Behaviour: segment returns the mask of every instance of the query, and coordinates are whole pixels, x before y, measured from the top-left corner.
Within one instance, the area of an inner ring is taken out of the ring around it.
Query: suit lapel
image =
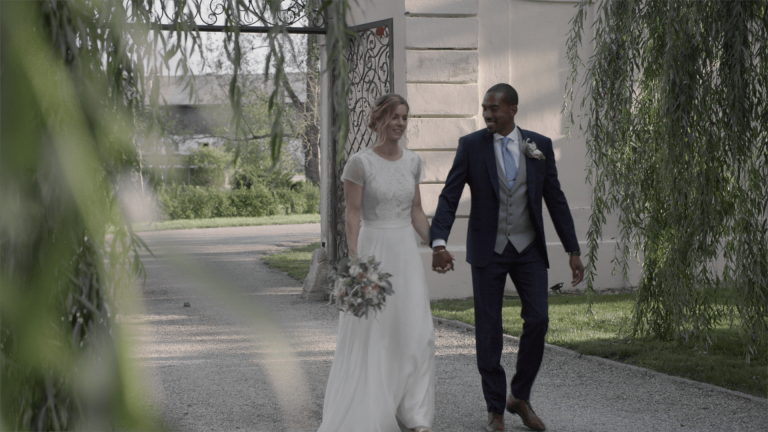
[[[529,201],[533,202],[535,180],[536,176],[536,164],[534,163],[534,159],[527,157],[524,152],[524,143],[527,137],[527,132],[518,126],[520,132],[521,138],[521,152],[520,157],[525,160],[526,164],[526,178],[528,186],[527,190],[529,198]]]
[[[494,191],[498,200],[499,196],[500,198],[498,173],[496,165],[496,158],[494,148],[493,135],[486,131],[484,133],[482,146],[483,154]]]

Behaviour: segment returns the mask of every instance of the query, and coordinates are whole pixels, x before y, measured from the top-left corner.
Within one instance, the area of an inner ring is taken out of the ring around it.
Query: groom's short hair
[[[503,83],[499,83],[491,87],[486,93],[501,93],[503,96],[502,100],[509,105],[518,105],[518,95],[515,89],[511,85]]]

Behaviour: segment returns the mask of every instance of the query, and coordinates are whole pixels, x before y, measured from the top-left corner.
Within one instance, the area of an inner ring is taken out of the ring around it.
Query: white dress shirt
[[[516,124],[515,127],[509,135],[507,135],[510,139],[507,145],[515,160],[516,165],[519,167],[520,159],[520,149],[519,145],[520,141],[520,133]],[[503,159],[502,150],[503,140],[504,136],[498,133],[494,133],[494,150],[497,159],[500,163],[496,166],[500,165],[504,176],[506,175]],[[432,242],[432,248],[439,246],[446,246],[446,242],[445,239],[434,239]]]

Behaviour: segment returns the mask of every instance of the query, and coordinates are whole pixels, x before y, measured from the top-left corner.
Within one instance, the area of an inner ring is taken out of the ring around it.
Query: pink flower
[[[376,298],[379,292],[379,285],[377,284],[371,284],[373,285],[363,287],[362,290],[363,293],[365,298]]]

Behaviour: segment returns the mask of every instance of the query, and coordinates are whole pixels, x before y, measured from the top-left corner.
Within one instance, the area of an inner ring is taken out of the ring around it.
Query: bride
[[[414,229],[425,242],[429,243],[429,223],[421,205],[419,182],[425,177],[419,155],[397,146],[407,127],[409,107],[400,95],[388,94],[379,98],[372,109],[368,126],[377,134],[377,141],[374,146],[352,156],[346,164],[343,174],[346,209],[346,231],[350,256],[375,256],[381,263],[381,270],[390,273],[395,294],[387,298],[386,309],[367,318],[358,318],[346,313],[340,313],[337,346],[325,394],[322,423],[318,432],[397,432],[403,430],[422,432],[431,431],[434,415],[435,350],[434,334],[425,275],[413,234]]]

